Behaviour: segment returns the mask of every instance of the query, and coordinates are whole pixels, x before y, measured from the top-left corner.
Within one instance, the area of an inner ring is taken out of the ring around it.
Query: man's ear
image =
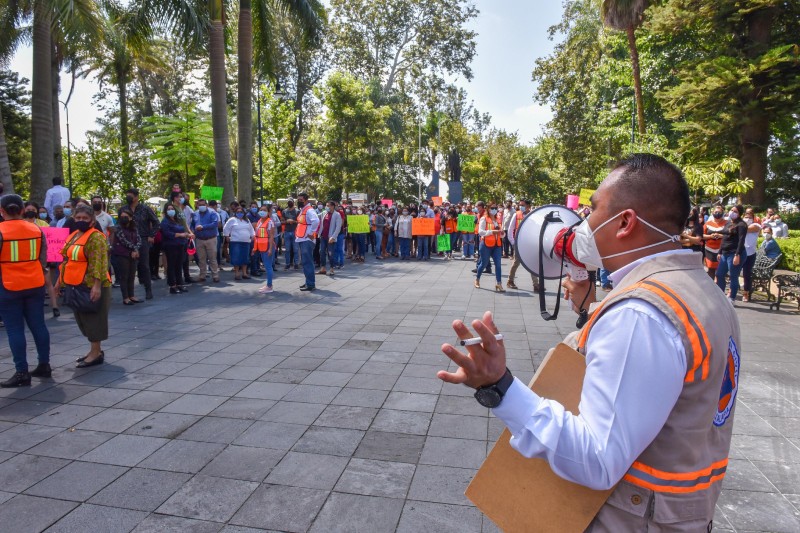
[[[629,236],[639,227],[638,218],[635,211],[631,209],[627,209],[620,214],[619,217],[618,227],[616,233],[617,238],[624,238]]]

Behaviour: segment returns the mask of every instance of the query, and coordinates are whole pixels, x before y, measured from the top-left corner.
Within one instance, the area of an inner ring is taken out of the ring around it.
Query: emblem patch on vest
[[[726,365],[719,398],[718,409],[713,422],[715,426],[720,426],[724,425],[730,415],[735,403],[736,396],[738,389],[738,379],[739,375],[740,359],[736,345],[732,336],[729,341]]]

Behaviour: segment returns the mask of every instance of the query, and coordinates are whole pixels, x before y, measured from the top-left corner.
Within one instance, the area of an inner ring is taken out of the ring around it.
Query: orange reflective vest
[[[301,212],[297,218],[297,225],[295,231],[295,238],[302,238],[306,237],[308,225],[306,221],[306,214],[311,208],[310,204],[303,207]],[[309,238],[315,239],[317,234],[313,234],[315,235],[309,236]]]
[[[0,234],[2,238],[2,244],[0,244],[0,274],[2,278],[3,287],[10,291],[19,291],[43,287],[45,283],[43,268],[39,261],[42,248],[42,232],[39,227],[24,220],[8,220],[0,224]]]
[[[483,239],[484,244],[488,247],[492,247],[501,246],[501,240],[499,236],[495,233],[491,233],[486,235]],[[495,230],[495,223],[493,219],[490,215],[483,215],[486,222],[486,231]]]
[[[517,210],[516,213],[516,222],[514,230],[514,237],[516,238],[517,233],[520,225],[524,216],[521,210]]]
[[[453,218],[449,218],[445,220],[445,232],[448,234],[455,233],[457,230],[457,220]]]
[[[96,233],[103,235],[101,231],[91,228],[73,242],[73,238],[77,235],[77,231],[72,233],[67,240],[67,244],[65,251],[66,262],[62,264],[61,277],[62,282],[68,285],[79,285],[84,282],[88,268],[88,258],[86,254],[85,249],[87,243],[92,234]],[[111,281],[110,275],[107,273],[107,280]]]
[[[255,234],[253,250],[260,252],[267,252],[270,248],[270,242],[269,225],[271,221],[269,214],[267,217],[260,219],[257,223],[255,230]]]

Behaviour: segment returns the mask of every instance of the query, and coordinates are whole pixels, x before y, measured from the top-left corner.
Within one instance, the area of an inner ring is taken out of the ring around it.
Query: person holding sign
[[[690,208],[689,188],[680,170],[661,157],[649,154],[634,154],[619,162],[592,196],[593,215],[576,228],[573,247],[578,262],[610,270],[614,289],[594,310],[584,328],[566,337],[564,344],[586,357],[578,415],[567,411],[562,404],[539,396],[506,369],[506,351],[491,313],[471,323],[482,343],[468,346],[466,354],[445,343],[441,350],[460,367],[456,372],[439,371],[437,376],[448,383],[463,383],[476,389],[476,399],[503,421],[512,434],[510,445],[525,457],[544,458],[557,476],[594,490],[614,490],[589,525],[587,531],[662,531],[685,532],[710,531],[728,460],[740,366],[740,327],[734,308],[704,272],[699,253],[681,249],[680,236]],[[592,290],[589,281],[565,282],[575,310]],[[460,340],[473,337],[466,325],[457,320],[452,325]],[[578,502],[565,502],[578,511]]]
[[[50,336],[44,318],[45,272],[47,257],[47,243],[41,228],[23,220],[24,201],[18,195],[11,194],[0,197],[0,211],[3,221],[0,225],[0,314],[3,318],[16,372],[8,379],[0,384],[4,388],[30,386],[32,377],[51,378],[50,355]],[[37,348],[38,366],[30,373],[27,362],[25,328],[26,323],[30,330]]]

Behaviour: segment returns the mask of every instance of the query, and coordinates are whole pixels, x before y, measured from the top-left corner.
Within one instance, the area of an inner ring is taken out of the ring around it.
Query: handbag
[[[65,285],[63,301],[66,306],[71,308],[73,312],[86,313],[97,313],[101,310],[102,298],[100,298],[96,301],[92,301],[90,297],[91,289],[82,283],[78,285]]]

